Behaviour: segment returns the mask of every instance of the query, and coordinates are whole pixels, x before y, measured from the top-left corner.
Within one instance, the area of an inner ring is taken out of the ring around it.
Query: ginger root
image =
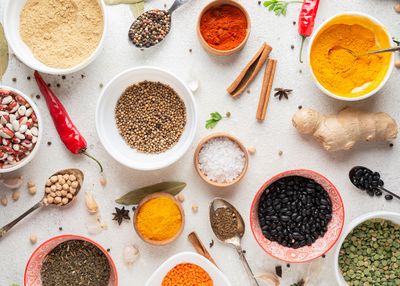
[[[324,115],[312,109],[304,108],[296,112],[292,118],[292,122],[295,128],[302,134],[312,134],[323,146],[328,151],[350,150],[355,145],[357,141],[381,141],[395,139],[398,132],[397,123],[388,114],[381,112],[375,113],[367,112],[349,107],[346,107],[336,115]]]

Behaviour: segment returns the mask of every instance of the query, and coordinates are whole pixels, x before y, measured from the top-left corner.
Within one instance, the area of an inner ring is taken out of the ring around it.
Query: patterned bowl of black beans
[[[310,261],[323,255],[333,247],[339,238],[343,228],[344,220],[344,207],[342,199],[336,187],[326,178],[320,174],[310,170],[301,169],[287,171],[274,176],[263,185],[257,193],[252,203],[250,216],[252,233],[262,249],[274,258],[291,263],[301,263]]]
[[[96,113],[96,127],[101,142],[110,155],[117,161],[130,168],[138,170],[155,170],[164,168],[174,163],[185,154],[193,142],[197,125],[197,108],[192,93],[185,83],[174,75],[162,69],[153,67],[138,67],[123,72],[110,81],[105,87],[98,101]]]

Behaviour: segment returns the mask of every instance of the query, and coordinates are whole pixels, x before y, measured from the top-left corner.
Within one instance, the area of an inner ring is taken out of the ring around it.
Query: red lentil
[[[162,286],[212,286],[214,285],[212,280],[207,272],[199,266],[194,264],[188,263],[183,263],[185,264],[180,264],[174,267],[173,269],[169,271],[165,278],[163,279]]]

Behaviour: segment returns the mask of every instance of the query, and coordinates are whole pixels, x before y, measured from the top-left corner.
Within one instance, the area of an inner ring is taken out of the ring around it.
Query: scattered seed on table
[[[211,240],[210,244],[209,242],[209,246],[211,249],[214,245],[214,240]]]
[[[48,141],[47,144],[49,146],[51,146],[52,142]]]
[[[162,153],[174,146],[179,140],[184,130],[186,123],[186,108],[184,103],[175,91],[170,86],[157,82],[144,81],[128,87],[122,94],[117,103],[115,110],[115,116],[116,122],[119,132],[127,144],[132,148],[144,153]]]
[[[63,74],[62,79],[65,80],[66,78],[65,74],[64,76]]]
[[[14,77],[13,79],[12,77],[12,81],[15,82],[17,81],[17,78]]]
[[[61,227],[59,227],[59,231],[62,231],[64,229]]]
[[[131,26],[128,34],[130,39],[135,46],[139,48],[147,48],[155,45],[164,39],[170,30],[171,22],[171,15],[167,11],[155,9],[156,10],[150,10],[146,12],[141,15],[135,20]]]
[[[36,96],[36,99],[40,99],[40,95],[38,93]]]
[[[189,49],[189,52],[192,53],[192,49]]]
[[[389,147],[393,147],[394,145],[395,144],[391,143],[390,142]]]
[[[303,108],[302,105],[299,105],[298,108],[299,110]]]
[[[389,201],[393,199],[393,196],[389,194],[387,194],[386,196],[385,194],[385,199]]]
[[[27,76],[27,80],[31,80],[31,77],[29,76]]]

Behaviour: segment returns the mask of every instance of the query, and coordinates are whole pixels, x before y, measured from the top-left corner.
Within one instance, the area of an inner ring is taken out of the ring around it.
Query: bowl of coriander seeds
[[[163,69],[152,67],[137,67],[125,71],[114,77],[105,87],[97,103],[96,116],[96,128],[101,142],[109,154],[118,162],[132,169],[148,171],[162,169],[172,164],[181,158],[187,151],[193,142],[197,126],[197,110],[193,95],[189,88],[178,77]]]

